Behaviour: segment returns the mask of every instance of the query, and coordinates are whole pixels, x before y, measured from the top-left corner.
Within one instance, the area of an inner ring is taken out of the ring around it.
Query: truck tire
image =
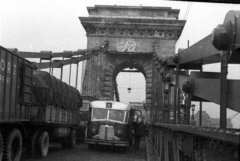
[[[3,139],[1,133],[0,134],[0,161],[2,160],[3,152]]]
[[[40,132],[41,131],[35,131],[30,137],[30,139],[28,145],[28,151],[27,149],[28,153],[28,156],[31,157],[35,157],[36,155],[36,146],[37,142],[36,144],[38,136]]]
[[[49,147],[49,137],[48,132],[44,131],[42,131],[41,133],[40,131],[38,138],[37,136],[36,147],[37,156],[41,158],[43,158],[47,156]]]
[[[74,148],[76,144],[77,136],[76,135],[76,131],[74,128],[69,135],[67,140],[68,142],[68,147],[70,148]]]
[[[4,137],[4,145],[3,156],[3,160],[8,161],[20,161],[22,152],[22,137],[21,132],[17,129],[15,129],[11,131],[6,133],[6,135]]]

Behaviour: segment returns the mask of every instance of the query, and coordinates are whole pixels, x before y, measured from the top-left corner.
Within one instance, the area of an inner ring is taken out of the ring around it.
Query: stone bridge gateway
[[[153,103],[153,98],[154,92],[153,90],[157,75],[156,71],[156,67],[153,62],[153,44],[157,44],[161,47],[158,49],[159,54],[168,55],[173,55],[175,52],[175,44],[181,33],[185,24],[184,20],[178,20],[179,10],[168,7],[150,7],[138,6],[134,7],[126,6],[114,6],[96,5],[93,7],[87,7],[89,17],[79,17],[81,23],[86,30],[87,42],[87,48],[93,48],[100,45],[103,41],[109,41],[109,45],[108,52],[94,57],[87,61],[83,85],[83,95],[90,95],[102,100],[113,100],[116,89],[116,75],[125,68],[136,68],[143,74],[146,80],[146,103],[150,104]]]

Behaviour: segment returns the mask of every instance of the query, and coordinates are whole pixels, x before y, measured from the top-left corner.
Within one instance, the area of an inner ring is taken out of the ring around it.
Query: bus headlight
[[[91,130],[92,134],[96,134],[97,130],[94,126]]]
[[[116,132],[117,137],[118,136],[122,135],[122,130],[118,129]]]

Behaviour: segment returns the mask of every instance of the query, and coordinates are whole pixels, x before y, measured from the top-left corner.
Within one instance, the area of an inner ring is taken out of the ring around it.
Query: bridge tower
[[[86,63],[85,72],[83,80],[83,90],[81,94],[86,95],[94,96],[101,100],[113,100],[114,94],[116,90],[116,76],[125,68],[136,68],[143,74],[146,80],[146,103],[153,105],[158,96],[154,87],[157,83],[159,76],[157,71],[157,67],[153,62],[153,44],[158,55],[173,55],[175,52],[175,44],[181,33],[186,21],[178,20],[179,10],[168,7],[152,7],[136,6],[96,5],[93,7],[87,7],[89,17],[79,17],[80,20],[86,32],[87,40],[87,48],[90,49],[98,47],[106,41],[109,41],[109,45],[108,52],[91,58]]]

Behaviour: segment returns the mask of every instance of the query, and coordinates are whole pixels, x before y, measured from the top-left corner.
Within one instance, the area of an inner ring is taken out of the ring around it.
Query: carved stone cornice
[[[174,39],[178,39],[181,34],[181,33],[186,22],[187,21],[179,20],[159,19],[149,18],[145,19],[141,18],[114,18],[104,17],[106,18],[98,17],[80,17],[81,22],[87,33],[87,36],[94,36],[98,35],[99,37],[103,36],[107,36],[111,37],[118,36],[123,37],[121,36],[130,37],[151,37],[155,38]]]
[[[184,20],[168,19],[152,18],[131,18],[113,17],[111,18],[107,17],[101,18],[103,17],[79,17],[80,20],[83,25],[90,24],[103,24],[110,25],[108,24],[115,25],[130,25],[135,26],[133,25],[151,26],[159,26],[157,25],[166,26],[178,26],[182,27],[185,25],[186,21]]]
[[[92,23],[87,23],[83,24],[83,25],[85,29],[88,28],[107,28],[112,29],[110,28],[117,29],[150,29],[167,30],[182,30],[183,28],[183,26],[175,25],[164,25],[158,24],[160,25],[143,24],[145,25],[141,24],[123,24],[125,25],[119,24],[106,24],[98,23],[100,24]]]

